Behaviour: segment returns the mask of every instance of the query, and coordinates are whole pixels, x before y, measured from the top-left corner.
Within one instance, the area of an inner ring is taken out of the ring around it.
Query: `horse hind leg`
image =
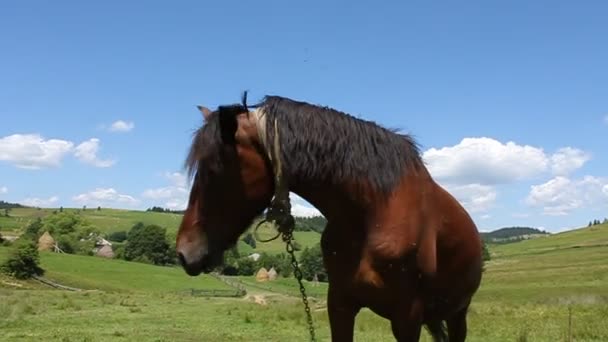
[[[468,310],[468,305],[447,320],[447,327],[449,338],[449,342],[465,342],[467,335],[467,320],[466,318]]]
[[[434,342],[445,342],[452,341],[450,338],[448,341],[448,334],[446,325],[444,321],[432,321],[425,324],[427,330],[432,337]]]

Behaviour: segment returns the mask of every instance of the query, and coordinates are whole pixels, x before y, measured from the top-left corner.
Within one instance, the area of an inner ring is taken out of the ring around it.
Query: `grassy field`
[[[177,214],[115,209],[105,209],[97,210],[93,208],[84,211],[74,208],[64,208],[64,211],[69,212],[80,210],[81,215],[103,233],[110,233],[118,231],[127,231],[138,222],[146,224],[155,224],[166,228],[169,240],[174,241],[182,215]],[[43,218],[53,213],[56,209],[17,208],[11,210],[10,217],[0,217],[0,233],[7,235],[17,235],[25,229],[28,225],[39,217]],[[285,246],[279,237],[278,239],[266,243],[258,242],[255,250],[240,240],[237,248],[242,254],[249,254],[255,252],[265,252],[273,254],[285,251]],[[294,238],[303,248],[318,243],[320,239],[320,234],[315,232],[294,232]],[[259,236],[263,239],[271,238],[276,234],[276,230],[264,224],[258,231]]]
[[[191,288],[220,288],[227,286],[209,276],[188,277],[180,269],[160,267],[88,257],[78,257],[44,253],[41,259],[49,277],[68,285],[101,290],[90,292],[69,292],[44,288],[33,282],[20,282],[0,277],[0,340],[21,341],[126,341],[134,339],[142,341],[305,341],[307,337],[304,314],[295,279],[283,279],[268,283],[257,283],[253,277],[232,278],[247,287],[248,297],[238,299],[194,297],[181,290]],[[487,263],[482,285],[472,304],[469,316],[469,341],[567,341],[570,318],[572,341],[608,341],[608,262],[608,224],[512,244],[489,246],[494,260]],[[357,318],[355,334],[357,341],[393,341],[388,322],[364,310]],[[329,341],[328,319],[324,301],[326,283],[315,286],[306,282],[307,292],[315,299],[311,299],[318,340]],[[254,304],[255,298],[264,298],[265,304]],[[0,248],[0,260],[6,253],[6,248]],[[425,331],[422,341],[431,341]]]

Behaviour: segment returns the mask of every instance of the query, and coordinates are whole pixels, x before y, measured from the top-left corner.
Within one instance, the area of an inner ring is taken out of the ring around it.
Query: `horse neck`
[[[361,223],[367,214],[368,205],[371,200],[369,195],[357,190],[352,186],[344,185],[332,185],[325,182],[313,181],[298,181],[290,187],[291,191],[298,195],[313,205],[329,222],[340,223],[345,223],[356,222]]]

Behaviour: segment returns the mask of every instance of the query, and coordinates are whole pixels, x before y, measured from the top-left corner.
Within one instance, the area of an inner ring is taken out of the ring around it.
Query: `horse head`
[[[253,221],[269,205],[274,189],[272,173],[268,157],[263,153],[264,145],[260,137],[262,122],[257,112],[248,110],[245,93],[243,104],[223,106],[214,111],[198,106],[204,118],[205,124],[195,133],[186,164],[191,178],[193,179],[187,207],[181,222],[176,239],[176,251],[181,264],[187,273],[192,276],[210,272],[223,262],[223,255],[225,251],[235,245],[239,237]]]

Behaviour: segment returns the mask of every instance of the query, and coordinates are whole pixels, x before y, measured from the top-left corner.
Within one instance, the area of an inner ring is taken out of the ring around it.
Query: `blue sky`
[[[248,88],[252,102],[270,93],[330,106],[408,132],[417,137],[432,175],[466,205],[482,231],[513,225],[528,225],[558,231],[585,225],[590,219],[608,217],[608,159],[605,154],[608,129],[608,46],[607,3],[599,2],[528,1],[447,3],[415,2],[299,2],[105,1],[96,3],[71,1],[25,1],[0,3],[0,199],[44,206],[104,206],[141,209],[154,205],[178,208],[183,205],[188,188],[181,171],[192,133],[203,120],[194,105],[214,106],[238,101],[241,92]],[[298,213],[311,213],[306,203],[296,198]]]

